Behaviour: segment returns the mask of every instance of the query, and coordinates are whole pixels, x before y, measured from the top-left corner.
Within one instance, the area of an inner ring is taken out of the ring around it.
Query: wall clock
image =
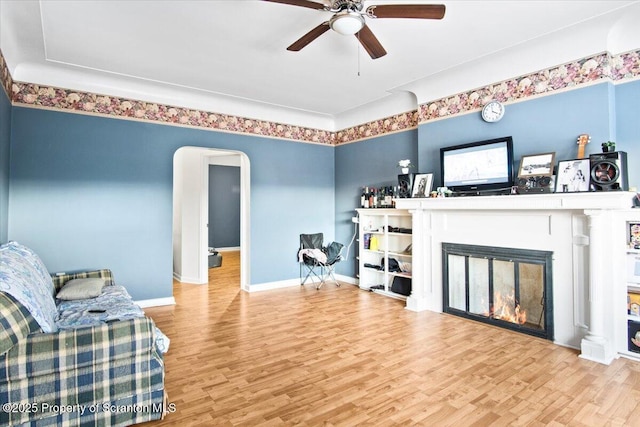
[[[503,118],[505,112],[505,108],[503,104],[496,100],[492,100],[485,105],[482,110],[482,118],[487,122],[496,122]]]

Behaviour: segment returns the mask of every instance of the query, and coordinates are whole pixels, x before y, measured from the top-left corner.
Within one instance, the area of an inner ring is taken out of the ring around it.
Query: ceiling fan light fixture
[[[365,25],[364,17],[360,13],[348,10],[344,10],[335,14],[330,20],[329,24],[331,29],[343,35],[353,35],[359,32]]]

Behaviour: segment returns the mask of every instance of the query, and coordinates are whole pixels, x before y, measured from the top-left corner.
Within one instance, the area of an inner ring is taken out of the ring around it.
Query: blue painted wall
[[[629,181],[630,185],[640,189],[640,81],[635,81],[616,86],[616,101],[615,105],[616,113],[616,136],[615,138],[617,150],[623,151],[627,152],[629,167]]]
[[[601,152],[600,143],[617,137],[618,148],[628,152],[630,168],[629,175],[631,185],[640,185],[640,169],[632,167],[640,161],[640,81],[614,86],[609,82],[508,105],[504,119],[497,123],[487,123],[482,120],[479,112],[457,116],[420,125],[416,131],[410,131],[336,147],[336,240],[349,243],[353,233],[353,226],[350,219],[359,203],[360,188],[365,185],[381,186],[394,183],[399,172],[396,167],[397,161],[404,158],[410,158],[419,165],[418,171],[422,173],[434,173],[434,188],[441,185],[439,148],[447,146],[512,135],[514,142],[514,173],[517,173],[521,156],[546,152],[556,152],[556,161],[577,158],[577,137],[586,132],[593,140],[585,149],[586,155]],[[348,262],[342,262],[337,271],[348,276],[355,276],[355,250],[351,250]]]
[[[593,141],[586,146],[585,155],[601,152],[600,142],[610,139],[610,121],[616,119],[611,116],[610,95],[613,90],[613,85],[606,83],[508,105],[503,119],[496,123],[485,123],[478,112],[423,124],[419,128],[419,163],[421,171],[434,172],[434,188],[441,185],[439,150],[442,147],[512,135],[514,143],[514,172],[517,173],[521,156],[549,152],[556,152],[556,161],[577,158],[577,136],[585,133],[591,135]]]
[[[398,161],[404,159],[411,159],[413,164],[418,164],[418,129],[414,129],[363,141],[347,144],[336,147],[336,163],[335,196],[336,204],[335,217],[336,231],[335,240],[347,246],[353,238],[355,226],[350,219],[356,215],[355,209],[360,207],[360,198],[362,187],[367,186],[380,187],[398,184],[397,177],[401,172],[397,165]],[[336,272],[355,278],[357,263],[356,259],[358,243],[354,242],[349,252],[349,257],[337,265]],[[411,172],[423,172],[417,170]],[[346,255],[346,247],[343,254]]]
[[[240,247],[240,168],[232,166],[209,165],[209,222],[208,226],[209,236],[209,247],[219,248]]]
[[[415,129],[334,148],[252,136],[232,134],[10,106],[6,97],[0,96],[0,167],[5,196],[0,196],[0,209],[8,210],[10,221],[0,220],[0,233],[34,247],[51,271],[108,266],[113,269],[119,282],[127,285],[136,300],[171,296],[171,233],[172,161],[174,152],[181,146],[196,146],[244,151],[251,160],[251,284],[297,278],[298,268],[295,258],[300,233],[324,232],[326,241],[336,240],[348,245],[355,231],[352,220],[362,186],[396,185],[399,159],[409,158],[419,166],[416,171],[435,174],[434,187],[440,184],[439,147],[509,135],[514,137],[516,169],[522,155],[554,151],[559,161],[577,156],[576,136],[586,132],[593,137],[586,154],[600,152],[600,142],[615,138],[619,149],[629,152],[630,185],[640,185],[640,171],[635,167],[640,156],[639,81],[616,85],[605,83],[509,105],[504,120],[494,124],[484,123],[478,112],[428,123]],[[353,244],[348,259],[337,267],[338,273],[354,277],[356,248]],[[6,197],[9,141],[12,149],[8,202]]]
[[[300,233],[310,229],[324,229],[333,235],[334,221],[334,148],[242,135],[19,107],[13,107],[9,211],[9,238],[31,246],[40,255],[50,271],[100,267],[112,268],[118,282],[126,286],[136,300],[168,297],[172,295],[172,180],[173,154],[183,145],[238,150],[247,154],[251,164],[250,236],[251,242],[251,283],[256,284],[298,277],[298,265],[295,258]]]
[[[8,220],[9,182],[10,160],[11,121],[11,112],[12,108],[6,93],[3,89],[0,88],[0,243],[6,242],[8,237]]]

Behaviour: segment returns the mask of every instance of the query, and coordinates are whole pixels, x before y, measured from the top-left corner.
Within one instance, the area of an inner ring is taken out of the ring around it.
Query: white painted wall
[[[207,201],[203,182],[204,168],[202,149],[190,147],[185,147],[178,150],[174,157],[174,277],[181,282],[199,284],[208,283],[206,273],[203,278],[201,273],[205,260],[200,253],[200,242],[202,238],[201,223],[201,212]]]

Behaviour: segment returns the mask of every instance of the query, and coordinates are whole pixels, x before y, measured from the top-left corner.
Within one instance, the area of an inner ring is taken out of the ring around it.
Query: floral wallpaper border
[[[13,81],[4,57],[0,49],[0,77],[2,86],[6,93],[9,100],[12,100],[11,89]]]
[[[14,81],[12,87],[12,102],[17,104],[84,113],[186,126],[237,133],[293,140],[304,142],[333,145],[334,133],[329,131],[252,119],[230,115],[168,105],[58,88]]]
[[[358,141],[415,128],[421,123],[479,110],[489,99],[496,99],[502,102],[511,102],[573,88],[607,79],[615,81],[640,77],[640,50],[614,56],[603,53],[490,85],[419,105],[415,110],[376,120],[335,132],[180,107],[40,85],[13,81],[1,51],[0,56],[0,74],[3,86],[13,103],[54,109],[187,126],[328,145],[338,145]]]
[[[502,102],[510,102],[576,87],[606,79],[617,81],[640,76],[640,50],[611,57],[610,53],[604,53],[526,75],[497,83],[478,89],[419,105],[419,119],[420,123],[457,114],[481,109],[483,105],[492,99],[496,99]]]

